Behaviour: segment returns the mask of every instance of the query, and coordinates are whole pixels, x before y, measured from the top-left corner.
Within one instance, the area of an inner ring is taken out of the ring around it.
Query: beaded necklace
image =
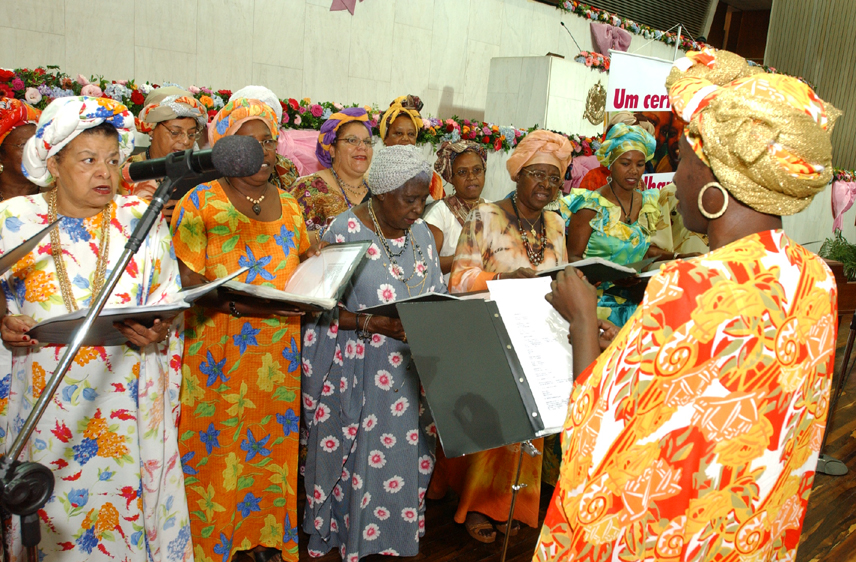
[[[390,262],[389,267],[389,271],[393,278],[403,283],[407,287],[409,295],[411,290],[416,288],[425,283],[426,263],[421,249],[416,240],[412,238],[411,228],[406,229],[404,237],[405,241],[401,251],[396,254],[392,252],[382,231],[374,211],[371,198],[368,203],[368,209],[375,230],[375,234],[379,240]],[[405,278],[403,269],[395,259],[402,256],[409,243],[413,245],[413,251],[414,259],[413,270],[409,277]],[[407,284],[415,275],[417,275],[421,278],[421,282],[412,286]],[[419,260],[415,259],[418,252]]]
[[[516,204],[517,198],[516,192],[511,199],[511,203],[517,219],[517,224],[530,264],[537,267],[543,262],[547,240],[545,223],[542,210],[540,217],[532,225],[532,230],[534,235],[534,226],[540,219],[541,223],[540,246],[538,252],[534,251],[528,239],[526,231],[523,227],[520,215]]]

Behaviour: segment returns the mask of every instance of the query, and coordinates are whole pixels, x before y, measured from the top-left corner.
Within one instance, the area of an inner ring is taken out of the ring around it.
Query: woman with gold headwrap
[[[562,439],[564,455],[559,484],[551,501],[535,556],[536,561],[627,559],[690,561],[711,560],[794,560],[825,424],[834,361],[837,304],[835,278],[820,258],[791,241],[782,230],[781,216],[800,212],[832,180],[831,128],[840,113],[795,78],[764,73],[732,53],[694,52],[676,62],[667,82],[673,111],[687,123],[675,180],[680,211],[688,228],[709,235],[711,252],[693,260],[668,263],[649,283],[642,304],[602,356],[596,340],[596,291],[572,267],[558,276],[548,300],[569,321],[576,378]]]
[[[313,174],[298,179],[288,190],[297,200],[302,210],[306,228],[313,243],[319,241],[328,226],[340,214],[363,202],[370,194],[365,176],[371,164],[373,152],[371,125],[366,110],[356,107],[344,109],[332,115],[321,127],[316,147],[316,156],[325,169]]]
[[[39,192],[39,186],[31,182],[25,177],[21,168],[21,160],[25,143],[36,133],[36,127],[41,111],[20,100],[3,97],[0,100],[0,201],[20,195],[32,195]]]
[[[572,156],[572,146],[566,137],[540,129],[529,134],[518,144],[507,163],[508,172],[518,188],[513,196],[494,203],[480,204],[473,209],[463,226],[453,262],[449,286],[452,293],[486,290],[488,280],[535,277],[536,271],[567,263],[563,221],[555,212],[544,211],[544,207],[554,200],[563,182],[563,174]],[[475,540],[486,543],[495,542],[497,532],[516,534],[520,522],[533,527],[537,525],[541,478],[541,458],[524,455],[520,478],[526,486],[519,492],[515,509],[515,520],[509,525],[507,520],[511,499],[511,487],[516,474],[519,446],[508,446],[453,459],[446,459],[438,454],[438,464],[429,491],[429,497],[442,497],[450,486],[460,497],[455,522],[465,524],[467,531]],[[540,451],[543,447],[543,439],[533,442]]]
[[[611,128],[605,140],[597,152],[597,156],[602,165],[611,171],[605,184],[596,191],[573,189],[570,194],[561,200],[560,208],[567,225],[567,250],[570,263],[585,258],[599,257],[624,266],[650,256],[665,256],[664,252],[649,243],[660,219],[659,194],[657,189],[640,190],[646,162],[652,158],[656,147],[654,137],[640,126],[618,123]],[[621,327],[636,309],[636,303],[629,299],[629,294],[608,282],[599,287],[599,317]]]
[[[129,341],[118,346],[81,347],[19,459],[41,463],[54,473],[56,485],[50,500],[40,511],[41,536],[38,559],[146,562],[153,559],[176,561],[191,560],[190,523],[179,456],[176,421],[181,377],[181,340],[177,326],[164,317],[150,328],[131,321],[115,325]],[[47,107],[40,118],[36,135],[27,140],[22,157],[25,174],[35,185],[56,187],[46,193],[14,197],[0,203],[0,254],[4,254],[56,219],[60,223],[40,245],[0,278],[0,336],[13,351],[12,370],[2,373],[0,392],[0,448],[7,451],[57,366],[66,346],[33,340],[25,332],[38,322],[87,308],[118,260],[146,204],[136,197],[117,195],[122,163],[134,148],[134,118],[124,105],[107,98],[59,97]],[[126,268],[106,305],[110,307],[155,305],[168,302],[182,287],[167,225],[160,217]],[[24,559],[18,517],[13,518],[5,536],[14,560]]]
[[[180,422],[181,437],[179,444],[191,503],[206,506],[191,513],[191,530],[198,560],[217,554],[227,561],[237,554],[237,560],[297,560],[296,505],[300,369],[300,320],[293,309],[277,309],[259,299],[227,300],[212,297],[200,300],[186,316],[185,352],[182,401],[187,410]],[[257,174],[247,177],[228,177],[198,186],[182,198],[173,219],[175,253],[186,286],[216,279],[245,266],[249,268],[244,282],[283,289],[310,243],[295,198],[268,182],[276,162],[277,131],[275,113],[262,101],[239,98],[227,103],[214,118],[208,134],[211,147],[227,135],[253,136],[264,148],[264,163]]]
[[[423,104],[418,96],[406,95],[395,99],[381,117],[378,124],[381,140],[385,146],[404,145],[416,145],[418,135],[423,126],[423,122],[420,112],[423,108]],[[432,199],[436,201],[442,200],[445,194],[441,177],[437,173],[433,173],[429,189],[429,193]]]

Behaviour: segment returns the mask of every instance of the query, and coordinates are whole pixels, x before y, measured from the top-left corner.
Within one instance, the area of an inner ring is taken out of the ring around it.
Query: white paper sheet
[[[340,287],[347,281],[348,274],[354,263],[359,261],[365,252],[366,248],[358,244],[326,246],[319,255],[312,257],[301,263],[292,275],[284,290],[289,293],[320,299],[335,297]]]
[[[496,304],[528,382],[545,427],[539,435],[549,435],[561,431],[567,416],[567,407],[573,383],[572,349],[568,341],[569,325],[544,298],[550,291],[551,278],[543,278],[488,281],[491,298]]]

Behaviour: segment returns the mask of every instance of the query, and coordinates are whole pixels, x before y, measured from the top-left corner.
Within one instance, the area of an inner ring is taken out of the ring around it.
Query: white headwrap
[[[368,183],[373,194],[380,194],[393,191],[401,187],[409,180],[424,172],[430,178],[432,171],[432,167],[425,159],[420,148],[414,145],[396,145],[387,147],[381,147],[374,155],[368,177]]]
[[[38,122],[36,134],[28,140],[24,148],[22,158],[22,169],[25,176],[34,183],[41,186],[49,186],[54,180],[47,168],[46,162],[50,157],[55,155],[82,132],[106,122],[112,124],[118,131],[119,150],[123,161],[130,155],[134,147],[134,134],[136,130],[133,116],[124,105],[109,98],[99,98],[83,96],[57,98],[44,110]]]
[[[249,85],[234,92],[228,100],[231,101],[240,98],[256,99],[266,104],[275,112],[277,119],[277,126],[280,126],[282,122],[282,107],[279,100],[274,92],[263,86]]]

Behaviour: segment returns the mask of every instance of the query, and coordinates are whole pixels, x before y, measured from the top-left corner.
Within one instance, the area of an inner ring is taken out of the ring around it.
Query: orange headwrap
[[[212,148],[219,139],[236,133],[245,122],[255,119],[263,121],[269,128],[272,138],[276,139],[278,135],[276,116],[273,110],[265,103],[254,99],[238,98],[229,102],[214,116],[208,130],[209,142]]]
[[[516,182],[521,169],[529,165],[541,163],[546,163],[554,165],[559,169],[559,173],[563,175],[571,161],[573,153],[572,145],[568,139],[562,135],[543,130],[536,130],[526,135],[518,144],[507,161],[506,166],[512,180]]]
[[[40,116],[42,112],[23,101],[12,98],[2,97],[0,100],[0,145],[4,140],[15,128],[28,124],[37,124]]]

